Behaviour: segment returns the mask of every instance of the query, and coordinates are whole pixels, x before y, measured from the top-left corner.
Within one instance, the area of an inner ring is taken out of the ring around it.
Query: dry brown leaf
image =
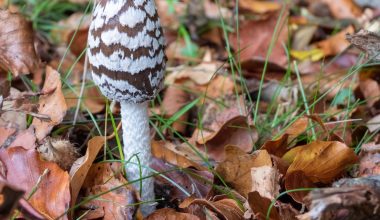
[[[212,111],[208,116],[204,116],[204,121],[202,129],[197,129],[195,130],[191,139],[196,141],[198,148],[202,150],[207,149],[208,156],[217,161],[221,161],[225,158],[224,151],[224,147],[228,145],[234,145],[247,152],[251,151],[255,142],[257,141],[258,135],[254,126],[248,124],[248,117],[243,115],[242,114],[237,106],[222,110],[218,115],[216,111]]]
[[[241,8],[249,10],[255,13],[264,13],[276,11],[280,9],[281,8],[281,4],[278,2],[265,1],[251,0],[240,0],[239,3],[239,5]]]
[[[279,15],[279,13],[274,13],[273,15],[269,16],[269,18],[265,20],[252,20],[244,22],[239,26],[239,38],[236,32],[228,37],[229,39],[233,48],[234,48],[236,52],[239,52],[239,57],[242,62],[249,60],[258,60],[262,61],[265,60],[268,50],[274,31]],[[289,16],[285,13],[281,19],[279,27],[279,32],[275,35],[278,36],[277,40],[274,45],[271,56],[269,57],[269,61],[280,66],[286,65],[287,59],[283,45],[287,43],[288,33],[286,22],[286,17]]]
[[[69,176],[67,172],[63,171],[58,165],[50,162],[42,161],[39,157],[38,153],[34,150],[26,150],[20,147],[16,147],[14,148],[4,149],[0,151],[0,160],[4,163],[6,170],[6,178],[9,183],[22,189],[26,192],[26,196],[30,195],[35,186],[36,190],[28,201],[32,204],[31,205],[48,219],[55,219],[62,215],[64,216],[59,219],[68,219],[64,214],[70,204]],[[37,188],[36,185],[41,176],[41,181]],[[49,172],[45,175],[42,175],[46,169]]]
[[[321,2],[327,4],[331,12],[335,18],[342,19],[356,19],[360,17],[362,13],[361,9],[360,8],[354,1],[355,0],[336,0],[332,1],[328,0],[321,0]]]
[[[314,188],[315,184],[311,181],[303,171],[295,171],[286,175],[285,184],[285,188],[286,190],[290,190],[304,188]],[[306,190],[305,191],[301,191],[288,193],[293,199],[299,203],[304,204],[304,199],[310,191]]]
[[[196,162],[202,162],[202,158],[198,158],[200,157],[188,146],[184,144],[178,146],[174,144],[169,142],[159,141],[152,141],[152,155],[155,157],[177,166],[183,168],[195,167],[198,170],[207,170],[207,168],[200,165]]]
[[[297,153],[292,164],[288,167],[287,176],[295,171],[302,171],[311,181],[315,183],[320,182],[325,183],[329,183],[336,178],[340,174],[350,165],[356,162],[358,159],[353,150],[347,146],[343,143],[335,141],[315,141],[307,145],[300,146],[301,150]]]
[[[244,214],[246,215],[250,218],[252,214],[253,213],[254,214],[256,219],[262,220],[266,219],[266,214],[270,205],[272,201],[269,198],[263,197],[256,191],[248,193],[248,200],[246,206],[248,205],[251,210],[250,210]],[[274,206],[271,210],[270,216],[270,220],[279,220],[281,219],[279,214],[276,208]],[[253,212],[252,213],[248,213],[251,212]]]
[[[31,23],[26,20],[21,14],[8,12],[10,11],[0,9],[0,68],[6,71],[10,70],[14,76],[18,76],[20,74],[28,74],[36,71],[39,65],[39,60],[36,54],[34,46],[34,35]]]
[[[103,146],[105,142],[105,137],[100,136],[96,136],[89,140],[87,146],[86,154],[82,157],[76,160],[71,168],[70,173],[70,187],[72,198],[72,205],[74,205],[76,201],[77,197],[89,170],[91,167],[98,153]]]
[[[274,166],[261,166],[259,167],[255,167],[251,168],[252,188],[252,192],[256,191],[263,197],[265,197],[271,200],[275,199],[278,195],[280,191],[280,180],[281,174],[280,174],[278,169]]]
[[[211,201],[204,199],[199,199],[192,197],[190,197],[186,199],[178,206],[181,208],[187,208],[190,206],[194,205],[198,205],[206,208],[215,213],[219,219],[243,219],[243,212],[239,207],[236,201],[232,199],[226,198],[222,198],[219,200]]]
[[[232,96],[236,91],[240,91],[240,85],[235,82],[230,78],[232,77],[221,75],[216,75],[210,82],[208,85],[200,86],[198,86],[199,90],[203,92],[207,98],[214,98],[216,99],[221,97],[225,97]]]
[[[270,140],[265,142],[261,148],[262,150],[266,150],[271,154],[278,157],[283,157],[284,154],[289,151],[288,146],[289,148],[289,143],[295,138],[301,134],[305,132],[308,126],[308,120],[310,120],[306,117],[301,117],[295,121],[292,125],[285,130],[284,134],[279,137],[275,140]]]
[[[165,78],[165,84],[169,84],[169,85],[173,84],[177,81],[182,79],[190,79],[198,85],[205,85],[209,83],[214,75],[218,72],[217,71],[221,65],[219,62],[211,61],[212,57],[211,51],[207,51],[203,58],[203,62],[196,66],[192,67],[179,67],[170,74]]]
[[[214,176],[210,171],[202,170],[197,170],[192,168],[178,169],[178,167],[170,164],[163,160],[153,158],[150,166],[158,172],[162,172],[167,178],[165,178],[159,175],[155,177],[155,184],[158,194],[162,196],[166,201],[170,202],[178,200],[182,201],[189,196],[182,191],[184,190],[191,194],[197,198],[205,198],[208,194],[212,188],[213,184]],[[180,186],[183,189],[179,189],[177,186],[173,185],[173,181]],[[167,180],[168,177],[171,181]]]
[[[346,34],[350,34],[354,33],[354,27],[352,26],[348,26],[348,27],[336,34],[330,37],[325,40],[317,42],[315,45],[322,50],[325,56],[333,56],[338,54],[344,51],[351,44],[345,40],[346,38]]]
[[[61,85],[60,74],[49,66],[47,66],[46,71],[46,77],[44,85],[42,91],[45,95],[40,96],[39,100],[39,104],[38,113],[44,115],[50,116],[50,121],[44,121],[39,119],[35,117],[32,123],[36,130],[36,136],[39,142],[40,141],[47,136],[54,126],[59,124],[63,119],[66,113],[67,107],[64,96],[61,89]]]
[[[252,185],[251,168],[255,167],[268,166],[272,166],[272,161],[270,155],[264,150],[260,150],[255,152],[251,155],[234,146],[228,146],[225,148],[226,154],[226,159],[216,167],[216,172],[220,174],[220,176],[238,192],[246,198],[247,198],[248,194],[252,189]]]
[[[168,208],[165,208],[157,210],[156,211],[144,219],[147,220],[200,220],[200,218],[194,215],[187,213],[176,212],[174,209]]]
[[[162,113],[166,118],[170,118],[171,117],[176,113],[190,101],[190,94],[182,89],[181,90],[181,85],[177,84],[175,85],[169,85],[165,92],[164,98],[161,105]],[[174,130],[179,132],[184,133],[186,129],[186,123],[183,123],[188,121],[188,118],[189,112],[185,112],[177,121],[174,122],[172,126]]]
[[[92,209],[86,216],[86,219],[91,219],[92,213],[93,211],[97,216],[98,210],[104,213],[102,217],[104,219],[113,219],[117,220],[132,219],[137,210],[137,206],[135,205],[138,201],[136,192],[131,186],[127,185],[127,181],[123,176],[122,172],[124,169],[123,165],[119,163],[100,163],[92,165],[83,184],[83,188],[85,191],[85,196],[94,196],[102,194],[98,199],[94,199],[83,205],[86,207]]]

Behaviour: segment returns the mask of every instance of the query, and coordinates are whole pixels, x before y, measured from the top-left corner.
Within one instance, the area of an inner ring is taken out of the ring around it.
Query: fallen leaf
[[[89,140],[87,146],[86,154],[82,157],[77,159],[72,166],[70,172],[70,189],[72,197],[71,204],[73,206],[76,202],[77,197],[89,170],[91,167],[99,151],[103,146],[105,142],[105,137],[100,136],[96,136]]]
[[[277,168],[273,166],[262,166],[258,167],[255,167],[251,168],[252,187],[251,192],[256,191],[263,197],[267,198],[271,200],[275,199],[278,195],[280,191],[280,178],[281,176]]]
[[[289,190],[305,188],[314,188],[316,187],[303,171],[295,171],[286,175],[285,182],[285,189],[289,191]],[[292,192],[288,193],[293,199],[299,203],[304,204],[304,198],[308,195],[309,191],[310,190],[306,190],[304,191]]]
[[[277,12],[268,17],[268,19],[260,20],[252,20],[244,22],[239,25],[239,38],[236,32],[228,36],[232,46],[236,52],[239,52],[239,57],[241,62],[254,59],[264,61],[267,55],[268,49],[270,45],[271,41],[280,13]],[[273,48],[269,61],[278,65],[281,66],[285,65],[287,61],[287,57],[282,44],[286,44],[288,36],[288,32],[286,22],[287,12],[282,17],[279,22],[278,31],[275,36],[277,37],[275,42]]]
[[[207,152],[209,157],[210,157],[217,161],[221,161],[225,158],[224,151],[224,147],[228,145],[233,145],[238,147],[246,152],[250,152],[258,138],[258,135],[254,126],[249,124],[249,120],[247,116],[241,115],[245,112],[241,113],[238,106],[234,106],[223,110],[219,114],[211,108],[209,116],[204,115],[205,121],[203,122],[202,129],[196,129],[193,134],[191,139],[196,141],[198,148],[205,152]]]
[[[346,34],[354,33],[354,27],[352,26],[348,26],[348,27],[336,34],[326,39],[327,40],[320,41],[314,44],[318,47],[318,48],[322,50],[325,56],[333,56],[338,54],[342,52],[346,49],[347,49],[350,44],[345,40],[346,36]]]
[[[199,199],[192,197],[190,197],[186,199],[178,206],[181,208],[187,208],[192,205],[198,205],[206,208],[213,212],[221,219],[243,219],[243,211],[239,208],[238,204],[235,200],[227,198],[223,198],[219,200],[211,201],[204,199]]]
[[[85,197],[95,196],[99,195],[99,197],[84,204],[84,206],[94,210],[85,215],[87,219],[91,219],[92,212],[97,213],[97,209],[104,212],[103,219],[113,219],[118,220],[129,219],[133,219],[138,207],[134,204],[138,203],[137,194],[135,190],[129,185],[127,185],[127,181],[123,176],[124,166],[120,163],[99,163],[92,165],[83,184],[83,190],[85,190]],[[96,207],[95,209],[90,207]]]
[[[161,172],[164,176],[158,175],[155,178],[155,187],[156,195],[161,197],[164,199],[163,204],[170,203],[177,200],[183,200],[188,197],[189,194],[197,198],[205,198],[208,194],[212,188],[213,184],[214,176],[210,171],[202,170],[198,170],[191,168],[187,168],[179,169],[175,166],[167,163],[165,161],[154,158],[150,166],[158,172]]]
[[[327,0],[322,0],[321,2],[328,5],[329,8],[334,17],[340,19],[356,19],[360,17],[362,13],[360,7],[356,4],[354,0],[337,0],[333,1]]]
[[[169,208],[165,208],[157,210],[155,212],[145,218],[145,220],[199,220],[201,219],[196,216],[191,214],[185,213],[177,212],[173,209]]]
[[[295,171],[301,171],[314,183],[320,182],[325,183],[329,183],[336,178],[340,174],[350,165],[356,162],[358,159],[353,150],[347,146],[343,143],[335,141],[314,141],[307,145],[300,146],[301,149],[296,155],[293,162],[289,167],[287,172],[287,176]]]
[[[261,196],[259,192],[255,191],[248,193],[248,199],[247,204],[256,219],[262,220],[266,219],[266,215],[272,201],[268,198],[264,197]],[[270,215],[270,220],[279,220],[281,219],[279,214],[276,208],[274,206],[271,210]],[[246,213],[246,215],[251,215],[250,213]],[[250,217],[252,216],[248,216],[246,217]]]
[[[26,150],[20,147],[13,147],[15,148],[4,149],[0,151],[0,159],[4,164],[6,169],[6,173],[5,177],[8,182],[26,192],[26,197],[31,196],[29,201],[31,205],[48,219],[56,219],[62,215],[61,219],[68,219],[64,214],[70,204],[69,177],[68,173],[64,171],[56,164],[50,162],[42,161],[39,157],[38,153],[34,150]],[[40,177],[41,181],[36,188],[36,185]],[[49,172],[45,175],[43,175],[46,169]],[[36,190],[33,194],[31,194],[35,186]]]
[[[192,67],[188,67],[180,66],[182,67],[177,67],[176,70],[169,74],[165,79],[165,84],[173,85],[176,81],[183,79],[190,79],[199,85],[205,85],[209,83],[214,75],[216,74],[218,70],[221,65],[220,63],[213,61],[211,61],[211,55],[212,55],[210,51],[209,51],[204,55],[203,60],[203,62],[196,66]]]
[[[59,124],[63,119],[66,113],[67,107],[64,96],[61,89],[61,85],[60,74],[49,66],[47,66],[46,71],[46,77],[42,92],[48,95],[45,95],[40,96],[38,114],[46,115],[50,117],[50,121],[44,121],[34,117],[32,124],[36,129],[36,136],[39,142],[40,141],[47,136],[54,126]]]
[[[31,23],[26,20],[21,14],[17,13],[12,13],[6,10],[0,9],[0,67],[6,71],[10,70],[14,76],[18,76],[20,74],[28,74],[35,71],[38,67],[39,63],[39,60],[36,54],[34,46],[34,35]]]
[[[261,150],[265,150],[269,152],[268,153],[278,157],[283,157],[285,153],[289,151],[288,146],[289,148],[289,143],[295,138],[301,134],[305,132],[308,126],[309,120],[307,117],[300,117],[292,124],[286,129],[282,135],[275,140],[270,140],[265,142],[261,148]]]
[[[207,170],[207,168],[200,165],[199,163],[203,162],[201,158],[186,144],[176,145],[172,143],[168,142],[160,141],[152,141],[151,147],[152,149],[152,155],[155,157],[182,168],[186,168],[193,167],[199,170]]]
[[[166,118],[170,118],[171,117],[187,104],[190,100],[190,94],[183,89],[182,89],[180,84],[175,84],[173,85],[169,85],[165,92],[165,94],[161,105],[162,113]],[[189,112],[188,111],[182,115],[178,120],[174,122],[172,126],[174,130],[179,132],[184,133],[186,129],[186,123],[188,119]]]
[[[278,2],[265,1],[251,0],[241,0],[240,2],[239,0],[239,5],[241,8],[249,10],[255,13],[265,13],[279,10],[281,8],[281,4]]]
[[[226,152],[226,159],[217,166],[215,170],[222,177],[224,181],[230,185],[238,192],[246,198],[247,198],[248,194],[252,189],[252,185],[251,168],[255,167],[268,166],[272,167],[272,161],[270,155],[264,150],[255,151],[252,155],[248,154],[237,147],[233,146],[226,146],[225,150]]]

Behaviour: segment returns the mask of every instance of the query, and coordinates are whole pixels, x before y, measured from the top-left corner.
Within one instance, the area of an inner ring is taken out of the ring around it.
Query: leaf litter
[[[28,1],[0,1],[0,196],[0,218],[59,219],[143,219],[138,206],[142,202],[156,202],[157,210],[145,219],[343,219],[377,219],[380,215],[377,207],[380,200],[379,167],[379,99],[378,54],[380,42],[378,5],[359,0],[319,1],[262,1],[250,0],[232,1],[156,1],[165,33],[169,62],[166,72],[165,86],[159,97],[150,104],[152,150],[156,197],[156,201],[141,201],[138,193],[128,182],[123,168],[125,164],[119,151],[121,134],[117,126],[120,121],[118,104],[105,99],[91,81],[84,55],[90,14],[85,12],[88,0],[53,2],[49,6],[53,8],[66,4],[61,11],[49,12]],[[33,12],[51,20],[52,31]]]

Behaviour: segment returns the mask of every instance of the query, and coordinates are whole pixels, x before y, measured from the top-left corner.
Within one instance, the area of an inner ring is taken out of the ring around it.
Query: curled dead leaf
[[[0,68],[6,71],[10,70],[14,76],[18,76],[20,74],[28,74],[35,71],[38,67],[39,63],[39,60],[36,54],[34,46],[34,35],[31,23],[26,20],[21,14],[17,13],[12,13],[6,10],[0,9]]]
[[[38,113],[40,114],[49,116],[51,120],[45,121],[34,117],[32,124],[35,128],[36,136],[39,142],[40,141],[47,136],[54,126],[59,124],[63,119],[67,111],[67,107],[64,96],[61,90],[62,86],[60,78],[60,74],[55,70],[48,66],[47,65],[46,72],[46,77],[44,85],[42,91],[45,95],[40,96],[39,103]]]
[[[74,205],[76,201],[77,197],[85,179],[99,151],[103,146],[105,142],[105,137],[100,136],[96,136],[89,140],[87,146],[86,154],[82,157],[76,160],[71,168],[70,173],[70,189],[72,197],[72,205]]]
[[[320,182],[325,183],[329,183],[336,178],[340,174],[350,165],[358,161],[357,157],[352,149],[348,147],[343,143],[335,141],[315,141],[307,145],[301,146],[292,163],[289,167],[287,172],[287,176],[295,171],[302,171],[313,183]]]
[[[270,140],[265,142],[261,148],[263,150],[267,150],[268,152],[269,153],[278,157],[282,157],[286,152],[288,152],[289,143],[295,138],[301,134],[305,132],[308,126],[308,118],[306,117],[300,117],[300,118],[296,120],[293,124],[288,127],[284,133],[280,137],[275,140]]]
[[[258,137],[255,127],[248,122],[248,117],[241,114],[237,106],[230,108],[223,111],[214,118],[210,117],[205,120],[208,120],[204,122],[203,129],[196,129],[193,134],[192,139],[196,141],[198,148],[202,150],[207,149],[207,152],[210,157],[217,161],[221,161],[226,157],[223,150],[225,146],[229,145],[233,145],[238,147],[246,152],[250,152],[252,149],[255,142],[257,141]]]
[[[232,199],[226,198],[221,198],[214,201],[210,201],[205,199],[199,199],[192,197],[190,197],[186,199],[178,206],[181,208],[187,208],[190,206],[194,205],[198,205],[202,207],[204,207],[215,213],[218,218],[227,220],[228,219],[243,219],[243,212],[236,201]]]

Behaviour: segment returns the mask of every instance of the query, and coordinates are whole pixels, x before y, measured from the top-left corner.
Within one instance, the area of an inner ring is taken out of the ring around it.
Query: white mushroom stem
[[[146,102],[139,104],[124,102],[120,102],[123,134],[123,148],[125,160],[131,162],[126,164],[126,173],[129,181],[139,180],[152,174],[152,172],[146,167],[150,167],[151,156],[152,158],[151,152],[150,131],[149,126],[148,103]],[[146,216],[153,212],[155,208],[153,201],[155,197],[154,192],[154,178],[150,177],[142,180],[141,198],[143,202],[148,202],[141,205],[141,210],[143,215]],[[140,180],[132,184],[140,193]],[[137,160],[136,155],[139,159],[139,161]],[[139,162],[141,166],[138,166]],[[141,177],[140,174],[140,169],[141,171]]]

